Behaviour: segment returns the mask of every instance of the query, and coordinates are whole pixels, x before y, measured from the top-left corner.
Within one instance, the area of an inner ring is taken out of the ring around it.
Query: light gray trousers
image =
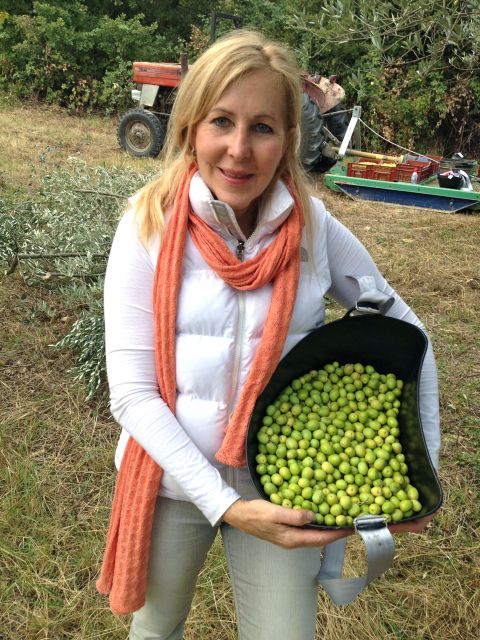
[[[320,568],[320,550],[316,548],[286,550],[226,525],[221,525],[220,530],[223,540],[233,591],[238,623],[239,640],[314,640],[317,602],[317,585],[315,580]],[[218,530],[211,525],[192,503],[159,497],[153,527],[146,602],[143,608],[134,613],[129,640],[181,640],[194,593],[197,577]],[[231,469],[225,471],[227,480],[246,500],[259,497],[245,469]]]

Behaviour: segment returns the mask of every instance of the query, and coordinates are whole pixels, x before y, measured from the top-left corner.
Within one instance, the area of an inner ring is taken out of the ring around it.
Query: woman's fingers
[[[307,529],[299,529],[292,527],[284,527],[284,529],[279,531],[280,536],[278,540],[277,544],[286,548],[309,547],[322,547],[332,543],[353,533],[353,530],[329,530]]]
[[[224,514],[223,521],[245,532],[286,548],[314,546],[323,546],[350,534],[350,530],[320,530],[303,528],[305,524],[312,523],[314,515],[311,511],[287,509],[261,500],[254,500],[250,501],[238,500]]]
[[[305,528],[304,525],[311,523],[314,519],[314,514],[310,511],[298,509],[289,509],[261,500],[254,500],[250,501],[238,500],[224,514],[223,521],[245,532],[286,548],[317,546],[321,547],[352,534],[354,529],[323,529]],[[414,521],[389,525],[389,530],[393,533],[420,533],[433,518],[435,513]]]

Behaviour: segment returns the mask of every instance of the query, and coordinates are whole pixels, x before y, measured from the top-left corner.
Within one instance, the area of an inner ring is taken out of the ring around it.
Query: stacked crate
[[[366,159],[361,159],[357,162],[351,162],[347,163],[347,176],[351,176],[377,180],[396,181],[397,177],[396,164],[392,163],[385,164],[380,161],[371,160],[364,158]]]
[[[404,163],[397,164],[397,172],[398,176],[397,180],[401,182],[410,182],[413,174],[416,170],[417,174],[417,181],[420,182],[424,181],[438,171],[439,163],[433,160],[429,162],[420,162],[418,161],[408,160]]]
[[[411,160],[401,163],[386,163],[379,160],[373,160],[365,158],[361,158],[356,162],[348,162],[346,176],[358,177],[366,179],[390,181],[395,182],[410,182],[412,178],[412,174],[416,171],[417,175],[417,181],[422,182],[438,171],[439,163],[434,160],[424,162]]]

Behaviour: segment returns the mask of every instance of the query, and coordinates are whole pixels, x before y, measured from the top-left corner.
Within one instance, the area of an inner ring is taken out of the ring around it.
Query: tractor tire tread
[[[163,145],[165,136],[165,131],[163,126],[158,117],[153,113],[145,108],[136,108],[128,109],[121,117],[117,129],[117,137],[119,145],[129,153],[138,157],[154,157],[158,156]],[[143,147],[137,147],[133,142],[128,139],[129,127],[136,122],[140,123],[147,127],[150,133],[150,140],[147,146]]]

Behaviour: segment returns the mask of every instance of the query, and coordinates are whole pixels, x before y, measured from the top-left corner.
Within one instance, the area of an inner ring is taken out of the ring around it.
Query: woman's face
[[[194,144],[199,172],[215,198],[229,204],[234,211],[240,226],[247,236],[254,230],[257,211],[257,201],[269,185],[285,152],[291,136],[286,127],[287,117],[284,90],[275,74],[262,71],[253,73],[237,81],[225,92],[203,120],[197,125],[194,137]]]

